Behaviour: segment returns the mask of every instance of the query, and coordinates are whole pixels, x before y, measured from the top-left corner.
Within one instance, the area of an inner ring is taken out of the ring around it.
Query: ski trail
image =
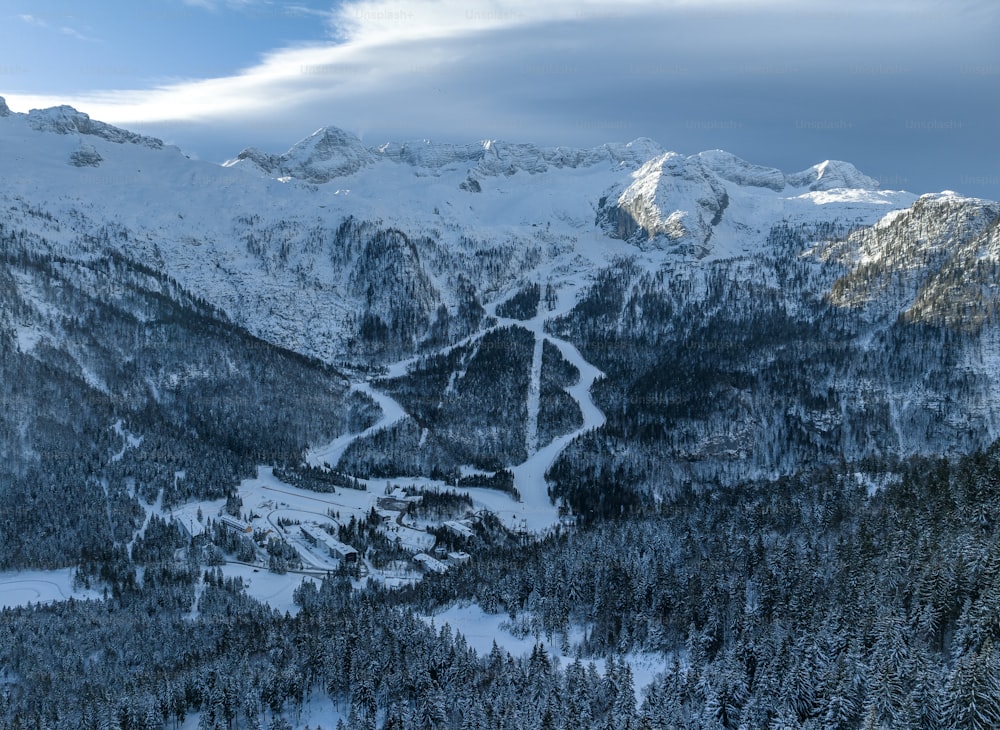
[[[141,526],[133,535],[127,546],[128,553],[131,556],[135,541],[141,537],[144,538],[152,517],[154,514],[161,517],[163,516],[162,504],[163,500],[164,490],[161,488],[154,503],[147,507],[141,501],[139,502],[145,513],[145,517]]]
[[[532,331],[536,339],[528,401],[528,459],[512,468],[514,483],[521,497],[520,503],[498,504],[491,499],[490,509],[514,528],[540,533],[558,522],[558,509],[551,501],[545,474],[564,449],[576,438],[586,432],[604,425],[607,417],[594,402],[590,392],[593,383],[604,376],[603,372],[587,361],[573,344],[545,332],[545,322],[575,306],[577,286],[568,291],[569,296],[560,296],[560,306],[555,310],[547,312],[541,304],[535,317],[529,320],[519,320],[497,317],[498,326],[518,326]],[[539,396],[542,346],[546,338],[558,348],[563,357],[579,370],[580,376],[576,384],[564,389],[579,405],[583,419],[581,427],[569,433],[557,437],[543,448],[537,450],[537,424],[540,405]],[[493,317],[500,301],[490,307]]]
[[[580,370],[578,383],[565,389],[577,401],[583,416],[583,423],[579,429],[557,437],[547,445],[531,454],[527,460],[513,468],[515,486],[521,495],[522,510],[511,510],[514,521],[520,520],[523,527],[531,531],[541,531],[558,521],[558,509],[551,501],[545,473],[567,446],[581,434],[605,424],[606,416],[593,401],[590,390],[594,382],[604,375],[601,371],[584,359],[577,349],[569,342],[548,336],[549,340],[558,348],[565,358]],[[535,403],[535,416],[537,424],[537,402]]]
[[[466,489],[510,527],[537,533],[545,531],[559,522],[558,507],[551,502],[545,474],[564,449],[580,435],[604,425],[606,418],[589,393],[594,383],[605,376],[599,369],[586,360],[574,344],[545,332],[545,322],[572,309],[583,285],[579,282],[573,282],[562,289],[556,309],[546,310],[542,305],[531,320],[519,320],[496,316],[496,309],[500,301],[488,305],[486,312],[495,318],[496,323],[438,350],[443,353],[459,346],[475,343],[491,331],[510,326],[525,328],[535,336],[527,401],[527,422],[525,432],[525,442],[528,458],[520,464],[510,467],[521,501],[515,502],[501,492],[485,489]],[[551,342],[560,352],[564,358],[578,369],[580,376],[577,383],[564,389],[577,403],[583,417],[581,428],[557,437],[542,448],[538,448],[538,426],[542,354],[545,340]],[[351,384],[352,390],[363,392],[377,402],[383,415],[375,424],[361,432],[341,435],[327,445],[310,449],[306,455],[306,462],[313,466],[328,464],[334,468],[348,447],[356,441],[394,424],[408,415],[402,406],[390,396],[377,390],[367,380]],[[414,356],[389,364],[381,377],[399,377],[405,375],[411,365],[419,361],[421,356]]]
[[[344,434],[338,437],[326,445],[308,450],[304,459],[310,466],[319,467],[326,465],[335,468],[340,459],[351,444],[376,432],[389,427],[406,417],[407,413],[397,401],[389,396],[373,388],[368,381],[352,383],[351,390],[361,392],[373,399],[381,409],[383,415],[376,423],[361,432]]]
[[[590,391],[593,384],[604,377],[604,373],[583,358],[580,352],[572,343],[549,335],[548,340],[559,349],[561,354],[567,361],[576,366],[580,373],[580,378],[576,384],[564,389],[575,399],[580,407],[584,422],[582,427],[575,432],[578,435],[586,431],[603,426],[606,421],[606,416],[600,408],[594,402]]]
[[[540,404],[540,387],[542,360],[543,344],[546,339],[535,332],[534,337],[534,344],[527,400],[526,454],[530,457],[537,450],[538,438],[538,419]]]

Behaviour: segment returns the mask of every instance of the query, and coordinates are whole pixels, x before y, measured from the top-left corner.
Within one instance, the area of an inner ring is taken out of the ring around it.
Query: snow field
[[[489,654],[494,642],[500,648],[513,656],[522,657],[530,655],[536,644],[543,644],[551,659],[558,660],[563,668],[577,659],[571,647],[583,638],[582,631],[577,627],[569,638],[571,651],[563,653],[556,643],[549,643],[544,636],[516,636],[511,630],[509,617],[505,614],[488,614],[475,604],[456,605],[429,616],[422,617],[428,624],[432,623],[439,631],[446,623],[456,632],[461,633],[470,647],[481,657]],[[631,668],[637,700],[641,702],[642,692],[656,676],[670,666],[672,659],[656,654],[630,653],[621,657]],[[586,664],[593,662],[599,673],[604,673],[607,661],[603,658],[581,660]]]
[[[99,599],[100,593],[94,590],[73,589],[73,568],[65,568],[53,570],[39,570],[13,571],[0,573],[0,609],[21,607],[30,604],[45,604],[67,600],[71,597],[81,600]]]

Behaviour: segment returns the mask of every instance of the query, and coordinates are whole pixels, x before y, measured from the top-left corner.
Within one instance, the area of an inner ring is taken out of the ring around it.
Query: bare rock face
[[[250,163],[258,168],[262,173],[270,175],[279,167],[281,161],[279,156],[265,153],[254,147],[250,147],[245,149],[238,154],[236,160],[225,163],[227,166],[239,162]]]
[[[5,99],[2,97],[0,97],[0,117],[5,117],[10,115],[11,111],[7,105]]]
[[[80,147],[71,154],[69,160],[69,164],[78,167],[98,167],[103,160],[103,158],[94,146],[87,143],[81,143]]]
[[[459,144],[437,143],[427,140],[402,142],[389,142],[372,149],[373,154],[380,159],[392,160],[398,163],[426,169],[430,171],[448,168],[475,166],[484,156],[484,145],[480,143]]]
[[[324,183],[336,178],[352,174],[372,163],[374,158],[355,135],[335,127],[324,127],[291,148],[286,154],[281,156],[279,166],[280,174],[313,183]]]
[[[255,168],[265,175],[272,177],[295,179],[314,184],[323,184],[335,179],[353,174],[373,163],[377,156],[364,147],[359,138],[344,130],[334,127],[323,127],[293,146],[285,153],[280,155],[270,154],[253,147],[242,150],[233,161],[226,162],[226,166],[240,165]]]
[[[597,221],[612,236],[633,242],[643,249],[660,249],[702,257],[710,251],[709,242],[729,203],[728,193],[719,179],[697,156],[687,157],[674,152],[668,152],[649,161],[633,174],[634,181],[618,193],[606,196],[600,200]]]
[[[663,149],[654,141],[642,137],[627,143],[611,143],[592,148],[544,147],[532,144],[490,140],[463,144],[441,143],[428,140],[393,142],[367,147],[354,134],[335,127],[324,127],[280,155],[267,154],[255,148],[247,148],[225,165],[252,166],[267,176],[295,179],[314,184],[321,184],[353,174],[378,162],[387,161],[417,169],[419,175],[438,176],[458,171],[469,175],[469,183],[463,190],[475,190],[472,181],[508,177],[521,173],[532,175],[543,174],[553,169],[574,169],[603,165],[615,170],[633,171],[652,158],[663,154]]]
[[[460,189],[469,192],[478,193],[482,193],[482,187],[478,180],[470,175],[459,185]]]

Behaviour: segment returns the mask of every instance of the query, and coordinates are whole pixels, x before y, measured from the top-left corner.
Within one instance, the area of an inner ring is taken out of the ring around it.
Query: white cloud
[[[685,8],[694,4],[685,0],[665,4],[651,0],[552,0],[543,4],[532,0],[514,0],[469,2],[462,0],[357,0],[345,3],[324,17],[338,43],[283,48],[265,54],[258,64],[229,77],[164,83],[145,89],[83,92],[73,98],[10,94],[9,103],[30,107],[72,103],[97,117],[115,122],[158,122],[240,116],[321,96],[333,100],[350,89],[360,93],[393,76],[408,80],[416,69],[429,73],[446,60],[455,60],[455,52],[443,54],[434,42],[468,39],[470,45],[460,53],[479,53],[476,45],[486,37],[513,28],[557,22],[600,23],[603,18],[639,17],[644,13],[662,13],[664,7]],[[182,0],[187,4],[215,10],[222,4],[249,6],[257,0]],[[746,5],[748,0],[707,0],[711,7],[736,7]],[[26,14],[22,20],[44,26],[44,22]],[[784,0],[765,0],[769,6]],[[417,49],[414,43],[428,44]]]
[[[74,38],[78,40],[89,42],[100,42],[100,39],[86,34],[73,27],[67,26],[60,26],[58,29],[60,33]]]
[[[984,74],[997,68],[994,48],[997,14],[992,5],[971,2],[948,14],[940,0],[845,0],[802,3],[797,0],[491,0],[354,0],[325,12],[290,3],[284,10],[319,16],[335,41],[279,48],[263,55],[258,63],[230,77],[163,82],[146,89],[93,91],[70,98],[9,94],[8,105],[18,110],[69,103],[97,118],[166,138],[203,157],[220,160],[250,143],[278,152],[325,123],[343,126],[373,143],[432,135],[457,141],[495,137],[559,144],[592,144],[647,135],[684,152],[724,145],[759,162],[796,169],[836,155],[860,163],[858,146],[866,143],[911,159],[927,152],[903,147],[893,119],[930,119],[937,112],[926,91],[934,83],[951,95],[951,116],[977,113],[966,102],[983,94],[962,91],[981,85]],[[904,176],[897,162],[888,162],[873,175]],[[843,121],[843,132],[833,133],[829,120]],[[187,0],[221,7],[226,0]],[[982,102],[988,113],[996,114],[996,101]],[[881,143],[870,142],[873,131],[883,133]]]
[[[637,18],[651,13],[660,14],[694,9],[707,10],[792,6],[792,0],[550,0],[543,2],[531,0],[510,0],[469,2],[465,0],[355,0],[345,4],[334,13],[333,21],[344,38],[361,43],[389,43],[421,39],[445,38],[542,23],[584,21],[599,21],[605,18]]]

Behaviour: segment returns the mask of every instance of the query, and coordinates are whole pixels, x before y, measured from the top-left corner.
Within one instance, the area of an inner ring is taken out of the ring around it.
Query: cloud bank
[[[797,3],[786,0],[676,0],[672,2],[580,0],[475,2],[406,0],[358,0],[340,5],[316,20],[327,24],[330,41],[271,49],[254,65],[228,77],[191,79],[139,89],[90,90],[72,98],[10,95],[7,101],[15,110],[69,103],[98,118],[162,137],[203,158],[223,160],[249,144],[280,152],[321,125],[337,125],[371,142],[428,137],[460,141],[497,137],[549,144],[583,145],[648,136],[684,153],[718,146],[757,162],[796,170],[826,158],[847,158],[889,187],[920,191],[948,187],[1000,199],[999,161],[994,143],[1000,100],[982,90],[1000,81],[1000,59],[994,49],[1000,15],[991,2],[889,1],[874,6],[860,1]]]

